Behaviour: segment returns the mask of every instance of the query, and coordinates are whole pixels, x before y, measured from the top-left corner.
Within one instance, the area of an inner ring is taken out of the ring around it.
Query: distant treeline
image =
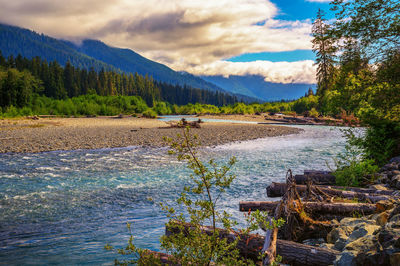
[[[64,68],[55,61],[50,63],[37,57],[30,59],[25,58],[21,56],[5,58],[0,54],[0,106],[4,108],[12,106],[21,108],[28,105],[34,95],[35,94],[48,97],[57,100],[63,100],[88,94],[96,94],[100,96],[139,96],[145,101],[148,106],[153,106],[154,102],[162,101],[166,101],[172,104],[177,104],[182,105],[190,103],[195,103],[210,104],[218,106],[233,104],[238,101],[236,97],[225,93],[204,90],[193,88],[186,86],[172,85],[165,83],[156,82],[150,77],[137,74],[130,74],[101,70],[97,72],[92,68],[88,70],[74,67],[68,61]]]
[[[315,109],[318,104],[318,99],[311,91],[304,97],[296,101],[286,102],[287,101],[247,104],[237,101],[236,97],[223,93],[197,89],[185,86],[173,85],[166,83],[153,81],[151,77],[134,74],[123,74],[113,71],[97,71],[77,68],[68,63],[63,68],[56,62],[49,63],[37,57],[30,60],[20,56],[5,58],[0,54],[0,117],[10,117],[36,115],[82,116],[91,115],[143,114],[149,117],[154,117],[158,115],[181,114],[249,114],[268,112],[303,113],[311,110],[311,114],[318,115]]]

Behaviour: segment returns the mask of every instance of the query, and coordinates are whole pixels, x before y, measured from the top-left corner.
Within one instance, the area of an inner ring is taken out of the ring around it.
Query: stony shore
[[[97,117],[95,118],[42,118],[38,120],[26,119],[10,119],[0,120],[0,153],[17,152],[38,152],[60,150],[89,149],[134,146],[151,146],[158,147],[166,145],[162,137],[174,137],[183,130],[176,128],[168,128],[169,124],[162,121],[151,119],[128,117],[121,118],[113,117]],[[232,142],[299,133],[301,129],[281,126],[250,124],[216,123],[202,123],[199,129],[192,129],[193,133],[198,135],[203,146],[213,146]]]

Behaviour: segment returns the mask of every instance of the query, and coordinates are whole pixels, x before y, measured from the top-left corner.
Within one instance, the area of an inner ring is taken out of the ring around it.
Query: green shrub
[[[314,117],[318,117],[319,115],[318,111],[313,107],[309,112],[309,116]]]
[[[150,118],[155,119],[153,118],[157,118],[157,113],[151,109],[149,109],[147,110],[142,113],[143,117]]]
[[[374,164],[374,161],[366,159],[362,161],[353,161],[348,164],[339,168],[333,173],[336,178],[336,184],[340,186],[354,186],[356,187],[364,184],[373,182],[375,173],[379,170],[378,166]]]
[[[357,142],[364,139],[364,135],[356,136],[355,129],[349,129],[347,130],[343,130],[344,136],[346,137],[347,141],[344,152],[338,156],[338,158],[335,162],[336,166],[336,170],[332,173],[336,178],[337,185],[344,186],[359,186],[364,185],[370,183],[374,181],[375,174],[379,169],[374,160],[366,158],[366,155],[364,151]]]

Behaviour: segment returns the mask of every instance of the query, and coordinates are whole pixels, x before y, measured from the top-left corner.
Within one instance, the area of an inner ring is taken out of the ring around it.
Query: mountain
[[[55,60],[63,66],[69,61],[76,67],[89,69],[91,66],[97,71],[102,69],[111,70],[116,70],[152,76],[155,80],[165,82],[172,84],[185,85],[196,88],[205,89],[213,91],[225,91],[217,86],[191,74],[178,72],[162,64],[150,60],[128,49],[122,49],[108,46],[100,41],[92,40],[84,40],[81,45],[77,45],[71,42],[57,39],[25,29],[0,23],[0,50],[5,58],[11,55],[16,56],[20,54],[25,57],[30,58],[38,56],[50,62]]]
[[[79,52],[64,42],[48,36],[34,32],[30,30],[24,29],[18,27],[0,24],[0,50],[3,56],[7,57],[11,55],[16,56],[20,54],[24,57],[31,59],[36,56],[38,56],[49,61],[47,62],[56,61],[64,66],[69,61],[75,66],[81,68],[88,68],[92,67],[96,70],[100,70],[103,68],[107,70],[115,70],[115,67],[112,66]]]
[[[310,87],[315,91],[317,85],[313,84],[302,84],[292,83],[288,84],[278,83],[266,82],[262,76],[256,75],[238,76],[232,75],[228,77],[218,76],[201,76],[205,80],[211,82],[231,93],[245,95],[252,97],[258,97],[265,101],[292,100],[297,99],[305,95]]]
[[[98,72],[102,69],[123,72],[140,73],[138,74],[151,76],[157,81],[184,86],[185,85],[195,88],[232,93],[240,100],[247,102],[273,101],[284,99],[296,99],[304,95],[310,86],[315,88],[315,85],[303,84],[282,84],[265,82],[262,76],[231,76],[227,78],[220,76],[210,76],[198,77],[186,72],[178,72],[164,65],[150,60],[129,49],[123,49],[109,46],[100,41],[94,40],[85,40],[78,44],[63,40],[56,39],[30,30],[4,24],[0,24],[0,50],[3,56],[7,57],[11,55],[16,56],[20,53],[23,57],[32,58],[37,56],[50,62],[55,60],[64,66],[69,60],[73,66],[81,68],[88,69],[92,67]]]
[[[166,82],[171,84],[186,85],[196,88],[206,89],[213,91],[222,91],[222,89],[217,86],[191,74],[184,72],[177,72],[162,64],[150,60],[131,50],[112,47],[107,45],[100,41],[94,40],[84,40],[79,46],[72,43],[68,43],[71,47],[84,54],[113,66],[126,72],[137,73],[151,76],[156,80]]]

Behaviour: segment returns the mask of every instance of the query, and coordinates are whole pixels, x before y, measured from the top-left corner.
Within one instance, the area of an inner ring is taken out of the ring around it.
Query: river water
[[[129,147],[125,148],[47,152],[32,154],[0,154],[0,264],[9,265],[42,265],[46,264],[71,265],[112,265],[115,258],[120,258],[115,253],[104,250],[104,244],[110,244],[117,247],[125,247],[129,238],[125,223],[134,223],[135,243],[141,248],[159,249],[159,237],[164,233],[165,215],[158,207],[157,202],[165,202],[177,207],[172,201],[183,188],[190,172],[182,162],[178,162],[173,156],[167,154],[167,148],[150,148]],[[237,177],[227,195],[222,199],[220,207],[232,214],[240,223],[244,217],[238,210],[239,200],[267,200],[265,187],[273,181],[284,181],[286,170],[290,168],[296,175],[307,169],[328,169],[327,164],[333,166],[333,158],[344,149],[345,140],[338,128],[319,126],[297,126],[305,130],[300,134],[254,140],[202,149],[200,153],[203,160],[214,158],[219,162],[225,162],[232,156],[236,156],[238,161],[233,170]]]

